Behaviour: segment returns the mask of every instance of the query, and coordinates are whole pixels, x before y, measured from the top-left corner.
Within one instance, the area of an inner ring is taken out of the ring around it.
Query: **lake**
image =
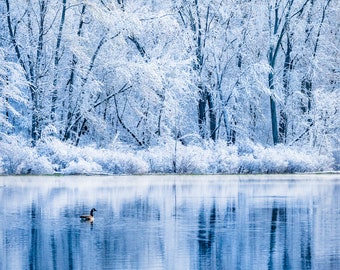
[[[0,269],[179,269],[339,269],[340,259],[340,175],[303,175],[193,176],[158,175],[152,176],[16,176],[0,177],[0,242]],[[88,214],[92,206],[97,209],[94,222],[82,222],[79,217],[83,213]]]

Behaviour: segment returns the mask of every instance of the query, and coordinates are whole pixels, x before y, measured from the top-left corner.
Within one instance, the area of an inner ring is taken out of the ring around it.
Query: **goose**
[[[80,217],[82,221],[88,221],[93,222],[94,220],[93,212],[98,211],[94,208],[92,208],[90,212],[90,215],[81,215]]]

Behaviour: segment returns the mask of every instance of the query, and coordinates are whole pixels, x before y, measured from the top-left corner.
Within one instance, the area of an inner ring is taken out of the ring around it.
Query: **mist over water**
[[[126,176],[0,177],[0,201],[1,205],[0,238],[0,269],[335,269],[340,263],[340,179],[338,175],[267,175],[263,176]],[[94,206],[97,210],[94,222],[82,222],[78,216],[88,213]]]

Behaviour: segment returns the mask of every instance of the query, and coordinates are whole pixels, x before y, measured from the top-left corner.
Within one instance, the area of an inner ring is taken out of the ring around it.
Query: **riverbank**
[[[120,144],[113,145],[106,148],[98,148],[94,146],[77,147],[53,138],[38,143],[35,147],[31,147],[23,140],[13,139],[0,141],[0,174],[4,175],[27,174],[63,174],[67,175],[76,174],[144,174],[157,173],[198,174],[240,174],[321,172],[334,171],[339,165],[331,154],[319,154],[317,150],[299,147],[290,147],[283,145],[279,145],[272,147],[267,147],[249,142],[241,145],[228,145],[224,142],[208,143],[197,145],[183,145],[176,141],[167,141],[156,146],[145,149],[136,149]]]

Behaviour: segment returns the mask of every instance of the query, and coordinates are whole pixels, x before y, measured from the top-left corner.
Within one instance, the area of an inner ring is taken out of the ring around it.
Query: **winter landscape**
[[[337,269],[340,263],[340,173],[340,3],[335,0],[0,0],[0,194],[0,269],[289,269]],[[86,220],[80,218],[85,214],[91,216]]]
[[[18,174],[75,174],[216,173],[284,173],[339,170],[340,99],[339,82],[340,71],[339,42],[339,2],[331,0],[256,0],[252,1],[176,0],[161,1],[149,0],[90,0],[5,0],[0,3],[0,173],[5,175]]]

